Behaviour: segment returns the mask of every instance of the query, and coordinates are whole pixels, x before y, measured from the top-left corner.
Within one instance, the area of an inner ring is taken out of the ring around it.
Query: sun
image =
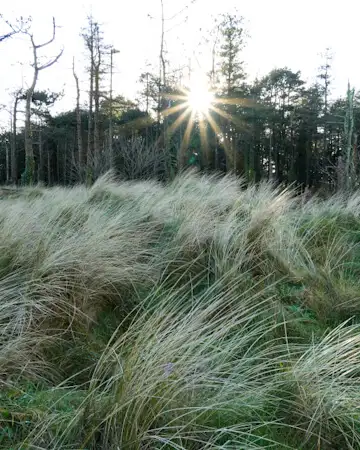
[[[190,88],[187,94],[187,103],[189,108],[196,113],[202,115],[206,114],[211,108],[212,104],[214,100],[214,94],[210,90],[208,86],[207,80],[202,77],[196,77],[191,83]]]
[[[223,146],[226,154],[233,155],[233,146],[230,141],[224,134],[219,124],[218,120],[225,120],[235,126],[240,127],[239,120],[227,111],[226,105],[235,105],[237,108],[250,106],[255,107],[256,105],[242,98],[236,98],[218,97],[215,90],[212,86],[206,73],[200,72],[190,74],[191,78],[185,87],[182,83],[175,89],[179,92],[165,94],[164,98],[170,102],[161,112],[164,119],[164,134],[169,141],[177,129],[181,128],[181,141],[178,152],[179,163],[182,167],[186,158],[186,153],[189,149],[190,141],[194,128],[198,130],[200,138],[202,150],[207,153],[210,145],[208,139],[210,135],[212,139],[219,139]],[[173,120],[166,120],[172,116],[175,116]],[[211,129],[213,133],[207,133]]]

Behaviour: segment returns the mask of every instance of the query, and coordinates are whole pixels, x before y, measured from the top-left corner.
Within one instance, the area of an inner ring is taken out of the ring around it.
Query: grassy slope
[[[90,189],[28,189],[0,202],[0,448],[7,449],[260,449],[360,449],[360,337],[358,319],[360,312],[360,195],[302,204],[300,199],[265,184],[244,189],[232,178],[215,179],[187,174],[165,187],[152,183],[117,184],[105,176]]]

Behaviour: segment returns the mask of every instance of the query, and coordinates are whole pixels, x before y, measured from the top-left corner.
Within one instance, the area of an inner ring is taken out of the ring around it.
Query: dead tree
[[[102,58],[102,54],[100,34],[99,26],[100,25],[96,24],[95,29],[95,42],[94,75],[94,148],[95,176],[97,176],[99,171],[100,149],[100,125],[99,121],[100,109],[100,81]]]
[[[80,92],[79,79],[75,71],[75,64],[73,58],[73,75],[75,80],[76,86],[76,94],[77,92],[76,101],[76,124],[77,122],[76,131],[77,136],[78,158],[80,176],[83,182],[85,162],[85,156],[83,148],[82,137],[81,111],[80,108]]]
[[[31,42],[33,53],[33,75],[32,82],[26,93],[25,127],[25,152],[26,158],[25,165],[24,182],[30,184],[34,183],[35,169],[35,164],[32,139],[31,134],[31,103],[40,72],[50,67],[56,63],[63,53],[63,48],[56,56],[40,66],[39,61],[38,51],[54,42],[55,38],[56,30],[55,18],[53,18],[53,32],[50,40],[42,44],[35,44],[34,35],[28,30],[23,31],[29,38]]]
[[[94,147],[93,136],[93,116],[94,94],[94,87],[95,65],[95,34],[96,22],[95,24],[91,15],[88,18],[88,28],[82,31],[82,35],[86,47],[89,53],[89,60],[90,64],[89,69],[89,95],[88,118],[88,126],[87,149],[87,169],[86,182],[91,183],[93,176],[93,166],[92,168],[93,160],[93,151]]]

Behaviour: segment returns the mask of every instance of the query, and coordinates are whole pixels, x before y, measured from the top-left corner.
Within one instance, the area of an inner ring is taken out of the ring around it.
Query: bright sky
[[[244,17],[249,35],[248,43],[243,55],[247,73],[252,77],[264,75],[273,68],[287,66],[294,70],[301,70],[306,81],[313,81],[321,61],[319,54],[327,47],[331,47],[334,53],[332,94],[343,95],[346,91],[347,81],[358,87],[360,76],[360,61],[358,55],[358,18],[360,10],[356,0],[344,0],[332,3],[327,0],[304,0],[300,3],[288,0],[253,0],[241,3],[237,0],[198,0],[193,4],[188,0],[164,0],[166,18],[170,17],[188,5],[187,11],[166,24],[166,46],[169,58],[175,67],[184,64],[195,51],[201,64],[209,50],[203,42],[203,31],[211,28],[215,15],[232,10],[235,5]],[[137,80],[148,62],[157,67],[160,38],[160,0],[92,0],[92,4],[79,0],[66,0],[53,2],[48,0],[17,0],[3,3],[0,12],[10,20],[18,16],[32,16],[35,41],[40,43],[51,37],[52,15],[56,18],[57,25],[62,26],[57,31],[56,43],[45,49],[45,55],[54,56],[60,48],[64,46],[64,53],[58,64],[40,73],[37,89],[65,90],[65,96],[55,109],[69,109],[73,107],[76,93],[71,67],[74,56],[82,84],[82,101],[86,102],[87,78],[83,69],[85,65],[84,48],[80,30],[86,23],[86,16],[91,12],[96,20],[103,25],[105,41],[121,51],[115,55],[114,92],[134,98],[138,89]],[[0,78],[0,104],[10,105],[9,92],[21,86],[27,86],[32,76],[29,67],[32,54],[26,37],[22,36],[0,43],[0,57],[2,68]],[[0,126],[6,125],[9,120],[8,114],[3,112],[0,116]],[[197,66],[195,57],[192,66]],[[186,14],[190,18],[185,22]],[[155,18],[150,19],[148,13]],[[1,27],[0,32],[6,29]]]

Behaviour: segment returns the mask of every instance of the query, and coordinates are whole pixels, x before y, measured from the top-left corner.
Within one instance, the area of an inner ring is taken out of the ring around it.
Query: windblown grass
[[[232,177],[199,176],[188,172],[166,186],[152,182],[118,183],[109,175],[98,180],[89,190],[83,187],[46,189],[41,187],[25,189],[0,201],[0,226],[0,449],[192,449],[360,449],[360,350],[358,317],[360,313],[360,194],[347,199],[340,196],[324,201],[314,199],[307,203],[290,191],[281,191],[266,183],[246,188]]]

